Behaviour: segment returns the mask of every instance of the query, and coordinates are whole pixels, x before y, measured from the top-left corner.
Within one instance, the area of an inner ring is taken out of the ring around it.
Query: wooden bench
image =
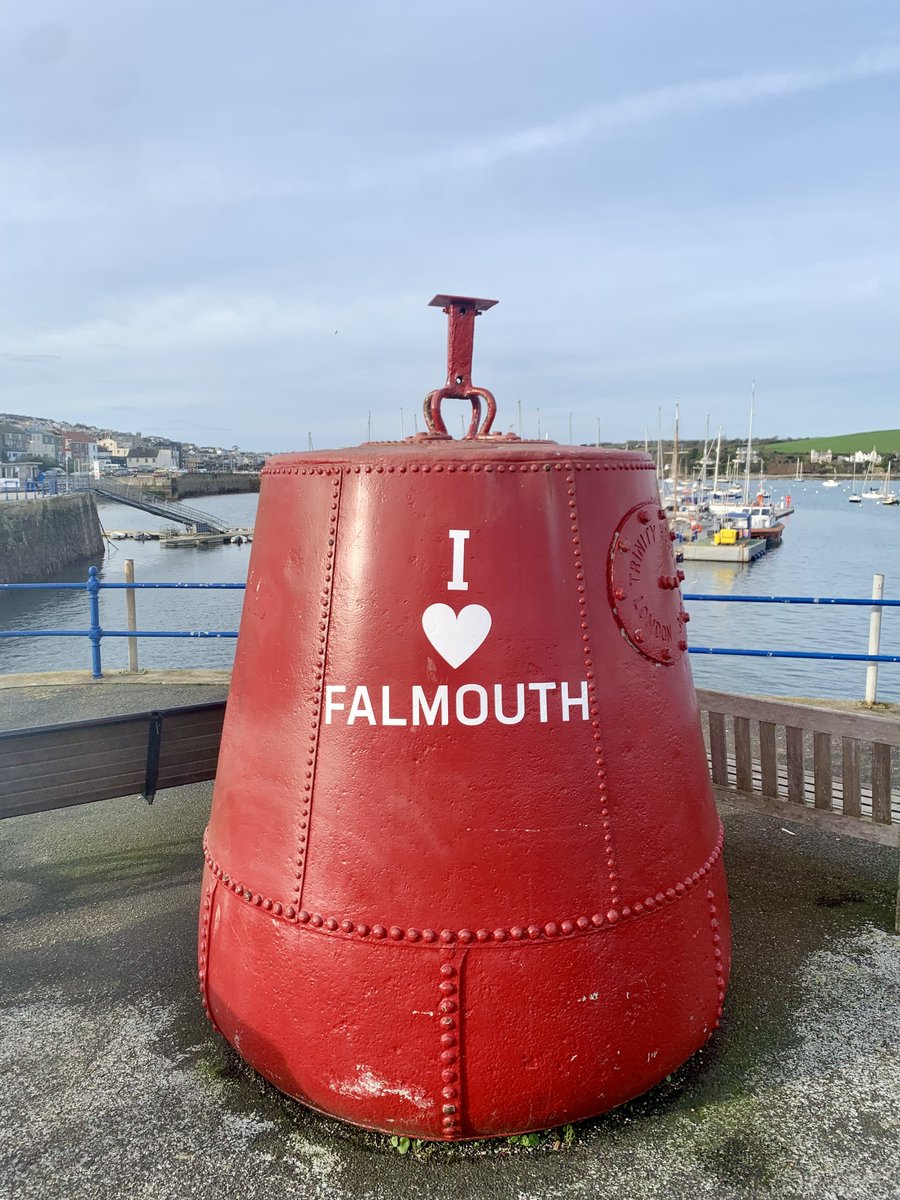
[[[698,689],[698,699],[705,721],[711,774],[716,796],[735,805],[890,846],[900,845],[900,792],[893,790],[893,759],[900,747],[900,719]],[[0,733],[0,819],[139,793],[151,802],[157,790],[215,779],[225,702],[221,702]],[[897,928],[900,933],[900,884],[898,880]]]
[[[891,760],[900,756],[900,718],[699,689],[697,693],[707,738],[711,774],[716,796],[733,804],[889,846],[900,846],[900,792],[892,787],[899,774]],[[900,933],[900,882],[899,878],[896,929]]]
[[[138,793],[151,803],[157,790],[214,779],[215,775],[225,707],[223,702],[160,710],[0,733],[0,818],[37,812]]]

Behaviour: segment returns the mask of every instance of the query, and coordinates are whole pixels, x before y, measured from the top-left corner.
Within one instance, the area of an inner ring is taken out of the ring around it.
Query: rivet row
[[[214,1023],[208,1000],[207,973],[209,953],[209,933],[211,922],[213,893],[216,885],[212,884],[205,889],[203,902],[201,932],[198,956],[198,976],[202,1002],[209,1020]]]
[[[404,473],[408,470],[414,473],[447,472],[474,473],[498,471],[498,473],[535,472],[551,468],[551,464],[542,462],[523,464],[511,463],[501,464],[438,464],[430,465],[418,463],[401,465],[379,464],[299,466],[267,466],[260,472],[261,476],[305,475],[320,476],[367,473]],[[655,470],[654,463],[611,462],[607,463],[587,462],[552,464],[553,469],[585,471]]]
[[[608,911],[613,923],[619,919],[619,908],[622,903],[620,892],[620,882],[608,805],[608,789],[600,728],[597,690],[594,675],[586,596],[584,585],[585,572],[582,551],[576,497],[575,477],[570,464],[566,464],[568,473],[566,477],[571,539],[574,553],[577,599],[582,641],[587,682],[598,793],[600,801],[600,814],[602,821],[605,855],[612,908]]]
[[[325,935],[379,943],[445,947],[458,945],[507,946],[518,943],[564,939],[607,930],[627,920],[641,917],[681,899],[701,883],[710,873],[721,855],[724,837],[721,824],[718,837],[712,852],[698,869],[672,885],[642,899],[624,905],[618,893],[618,873],[612,868],[609,873],[610,883],[617,888],[607,910],[559,920],[517,924],[509,927],[468,929],[443,929],[404,927],[374,922],[355,921],[347,917],[325,916],[293,903],[282,902],[255,891],[231,876],[213,858],[204,839],[204,855],[207,866],[221,884],[245,902],[275,916]],[[608,823],[609,813],[605,805],[601,809],[602,826]]]
[[[437,989],[439,998],[435,1012],[438,1034],[440,1077],[441,1081],[440,1098],[442,1121],[442,1136],[447,1140],[461,1136],[461,1106],[460,1026],[463,1014],[460,999],[460,975],[458,966],[448,955],[442,955]]]
[[[296,837],[297,846],[295,861],[293,892],[298,908],[302,897],[308,842],[308,834],[318,748],[321,712],[332,598],[336,537],[339,512],[341,482],[339,470],[333,481],[320,604],[319,635],[316,653],[315,676],[319,690],[318,699],[312,708],[308,739],[305,779],[302,786]],[[275,909],[275,902],[252,896],[251,901]]]
[[[717,1001],[717,1007],[714,1028],[720,1027],[724,1006],[726,983],[725,969],[721,945],[720,924],[718,919],[715,893],[711,887],[706,892],[712,937],[714,970],[716,975]]]

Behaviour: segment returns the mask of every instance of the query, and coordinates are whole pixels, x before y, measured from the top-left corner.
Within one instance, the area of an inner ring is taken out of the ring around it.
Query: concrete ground
[[[239,1196],[241,1200],[426,1197],[442,1200],[539,1197],[648,1198],[887,1200],[900,1194],[900,940],[892,932],[897,852],[754,814],[724,812],[736,955],[724,1024],[707,1048],[653,1092],[609,1115],[545,1137],[532,1149],[497,1141],[456,1146],[415,1146],[403,1157],[383,1138],[331,1122],[286,1099],[247,1068],[206,1023],[196,986],[195,947],[202,830],[209,812],[210,786],[161,792],[152,808],[132,797],[0,823],[0,1196],[4,1200]],[[221,698],[222,682],[183,688],[149,680],[146,687],[0,688],[0,728]]]

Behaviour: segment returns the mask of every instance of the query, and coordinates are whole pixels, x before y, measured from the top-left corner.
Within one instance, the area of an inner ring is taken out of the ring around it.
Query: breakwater
[[[47,579],[68,566],[90,560],[100,562],[105,549],[102,531],[93,496],[86,493],[38,500],[0,503],[0,583],[31,582]]]
[[[251,493],[258,493],[260,489],[260,478],[258,473],[231,473],[215,472],[213,473],[191,473],[174,477],[171,482],[171,497],[176,500],[209,495]]]

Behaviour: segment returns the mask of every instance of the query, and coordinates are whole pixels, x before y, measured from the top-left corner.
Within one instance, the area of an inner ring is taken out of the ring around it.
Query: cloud
[[[362,342],[380,344],[385,335],[399,338],[406,314],[413,305],[421,309],[421,296],[393,298],[375,328],[371,321],[371,311],[388,303],[382,295],[363,294],[349,300],[327,300],[322,297],[305,297],[292,292],[224,290],[200,287],[170,290],[135,297],[117,296],[103,306],[107,312],[50,327],[22,328],[17,337],[18,344],[29,346],[29,352],[0,353],[0,357],[22,362],[36,362],[66,357],[86,361],[119,356],[157,356],[177,350],[191,354],[226,350],[238,354],[254,347],[264,353],[275,344],[326,343],[332,355],[335,332],[350,328]]]
[[[61,356],[57,354],[39,353],[0,352],[0,358],[10,362],[27,363],[36,363],[60,360]]]
[[[591,139],[613,137],[632,127],[653,122],[735,108],[900,73],[900,47],[890,47],[860,55],[848,63],[831,68],[797,71],[774,71],[745,74],[645,90],[606,103],[577,110],[555,120],[504,135],[467,142],[420,158],[409,165],[422,172],[485,168],[510,158],[542,153]]]

